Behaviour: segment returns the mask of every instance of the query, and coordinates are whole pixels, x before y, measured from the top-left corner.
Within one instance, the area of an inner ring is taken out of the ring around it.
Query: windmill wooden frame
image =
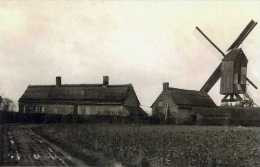
[[[237,38],[227,50],[227,53],[225,53],[213,42],[210,39],[199,27],[195,27],[205,39],[206,38],[208,42],[210,42],[213,46],[223,57],[222,61],[217,67],[210,77],[208,79],[203,86],[200,91],[208,93],[218,80],[220,79],[220,94],[225,95],[221,102],[239,102],[243,105],[245,99],[240,96],[241,94],[244,97],[248,97],[247,90],[247,82],[251,85],[256,89],[258,89],[256,85],[247,77],[247,66],[248,60],[243,50],[239,47],[248,35],[258,23],[253,20],[252,19],[249,23],[240,34]]]

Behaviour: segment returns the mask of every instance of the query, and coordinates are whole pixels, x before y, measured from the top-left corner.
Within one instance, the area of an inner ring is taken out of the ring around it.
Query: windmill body
[[[243,106],[247,106],[247,104],[254,104],[249,96],[247,92],[247,83],[251,84],[257,90],[257,86],[247,77],[247,68],[248,60],[243,50],[239,47],[248,35],[253,29],[257,24],[255,21],[251,20],[249,23],[241,33],[228,49],[226,54],[202,32],[199,27],[195,27],[213,46],[223,57],[222,61],[215,70],[202,87],[200,91],[208,93],[218,80],[220,79],[220,94],[225,95],[221,102],[232,102],[239,101]],[[249,99],[250,103],[245,102],[245,98]],[[239,95],[243,94],[243,98]]]
[[[223,58],[221,66],[221,74],[220,89],[220,93],[223,95],[229,95],[244,94],[246,91],[246,87],[247,69],[247,65],[248,61],[242,49],[235,49],[231,51]]]

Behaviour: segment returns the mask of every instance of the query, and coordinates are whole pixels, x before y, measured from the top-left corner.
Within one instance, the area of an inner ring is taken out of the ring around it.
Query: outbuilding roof
[[[206,93],[194,90],[188,90],[184,89],[172,88],[169,87],[167,90],[163,90],[161,94],[161,95],[164,94],[170,98],[175,104],[179,106],[196,107],[215,107],[216,105],[209,95]],[[156,100],[153,104],[152,106],[158,101]]]
[[[175,104],[180,105],[194,106],[211,107],[216,106],[216,105],[209,95],[206,93],[194,90],[189,90],[173,88],[169,88],[170,96],[174,102]]]

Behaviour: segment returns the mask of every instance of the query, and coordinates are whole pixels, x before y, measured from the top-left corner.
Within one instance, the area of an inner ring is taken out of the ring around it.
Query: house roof
[[[162,92],[161,94],[165,93],[165,94],[171,98],[176,105],[183,106],[189,106],[196,107],[194,106],[201,107],[215,107],[216,105],[209,95],[206,93],[194,90],[189,90],[174,88],[168,88],[167,90]],[[153,105],[155,104],[157,100],[156,100]]]
[[[64,84],[60,86],[52,85],[40,85],[28,86],[26,90],[22,96],[19,100],[20,102],[29,101],[39,101],[52,102],[63,101],[61,102],[68,101],[66,102],[80,101],[84,103],[95,104],[122,104],[129,95],[129,91],[134,91],[132,84],[120,85],[109,85],[105,86],[102,84]]]

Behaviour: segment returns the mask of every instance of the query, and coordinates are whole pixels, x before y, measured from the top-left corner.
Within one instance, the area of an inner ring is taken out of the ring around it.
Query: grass
[[[207,166],[230,166],[228,167],[256,166],[259,161],[257,157],[258,153],[257,147],[259,146],[258,134],[260,134],[258,128],[233,127],[213,126],[185,126],[163,125],[122,125],[100,124],[52,124],[42,126],[34,130],[38,133],[46,137],[64,148],[69,150],[90,164],[96,166],[109,166],[115,161],[120,162],[125,166],[129,167],[146,166],[170,166],[174,167],[195,166],[202,167]]]

